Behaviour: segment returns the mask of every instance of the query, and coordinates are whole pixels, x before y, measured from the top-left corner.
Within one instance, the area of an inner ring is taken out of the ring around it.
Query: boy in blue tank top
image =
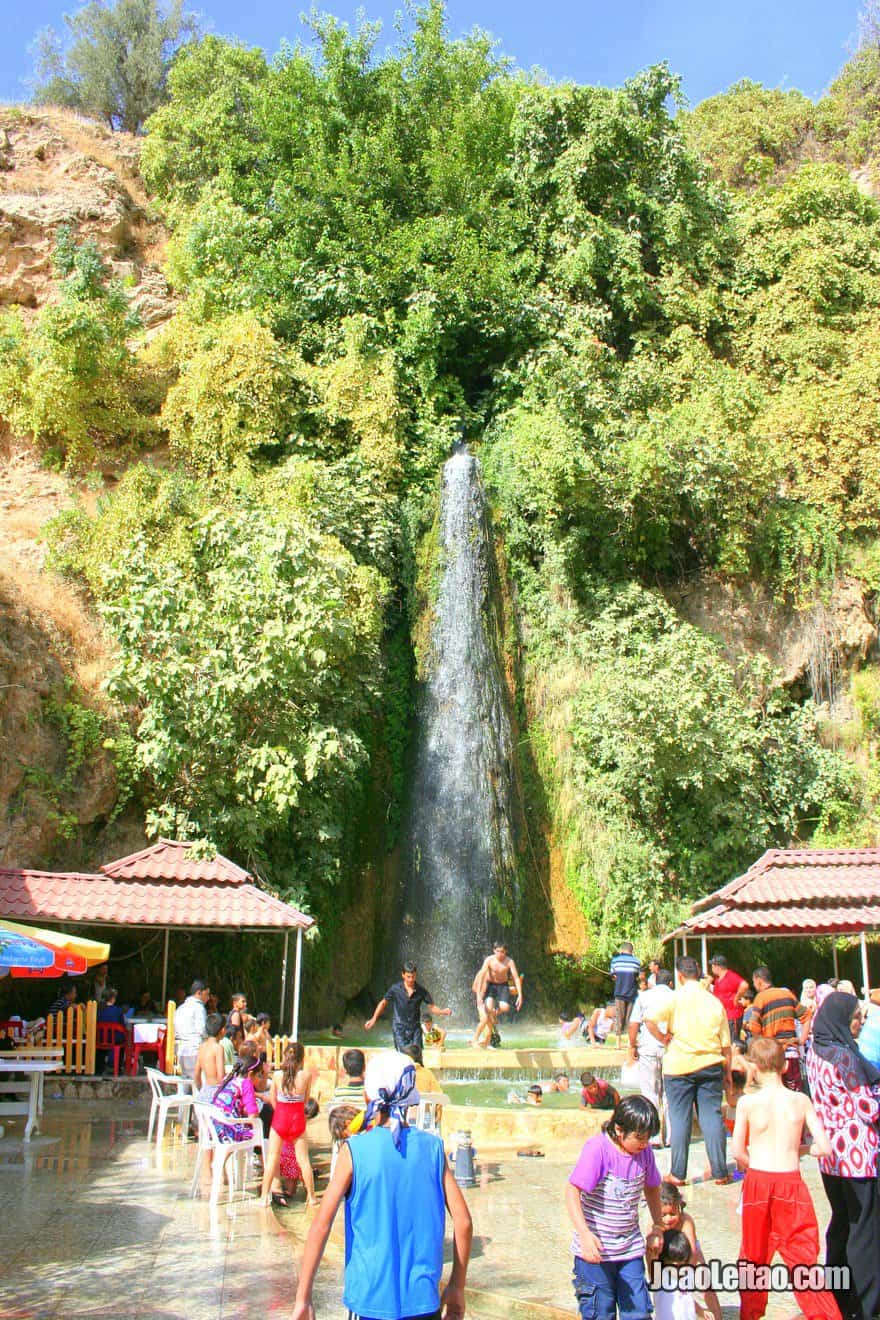
[[[368,1103],[361,1130],[339,1149],[335,1170],[306,1240],[292,1320],[315,1320],[312,1299],[313,1282],[340,1202],[345,1198],[345,1279],[343,1300],[351,1320],[442,1320],[461,1320],[465,1312],[464,1288],[472,1238],[472,1221],[466,1202],[448,1167],[442,1142],[433,1133],[407,1127],[407,1110],[419,1104],[414,1064],[408,1056],[387,1050],[373,1057],[366,1068],[364,1088]],[[453,1223],[453,1268],[441,1299],[440,1293],[446,1209]]]

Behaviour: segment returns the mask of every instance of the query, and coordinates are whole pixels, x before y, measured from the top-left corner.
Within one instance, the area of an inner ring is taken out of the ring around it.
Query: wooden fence
[[[46,1023],[45,1044],[46,1048],[59,1048],[63,1050],[63,1071],[68,1074],[79,1074],[94,1075],[96,1055],[97,1002],[90,999],[87,1003],[71,1005],[66,1011],[49,1016]]]

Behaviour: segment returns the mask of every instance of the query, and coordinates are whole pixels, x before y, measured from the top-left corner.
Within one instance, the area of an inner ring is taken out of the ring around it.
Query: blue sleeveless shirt
[[[345,1204],[345,1261],[344,1304],[353,1314],[387,1320],[430,1314],[438,1310],[445,1226],[445,1202],[444,1195],[445,1151],[441,1140],[432,1133],[410,1128],[402,1129],[400,1149],[395,1149],[389,1128],[380,1126],[356,1135],[348,1142],[353,1166],[352,1185]]]

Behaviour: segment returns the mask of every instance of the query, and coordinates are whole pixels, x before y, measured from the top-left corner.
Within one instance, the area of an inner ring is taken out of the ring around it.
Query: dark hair
[[[500,948],[507,949],[507,941],[500,937],[493,940],[493,949]]]
[[[234,1042],[236,1037],[236,1036],[243,1037],[244,1033],[243,1027],[239,1024],[228,1024],[225,1032],[226,1038]]]
[[[359,1077],[363,1076],[365,1069],[365,1056],[362,1050],[355,1048],[344,1051],[341,1060],[344,1071],[349,1076]]]
[[[596,1083],[595,1075],[591,1072],[585,1071],[580,1074],[580,1082],[583,1087],[589,1087]]]
[[[317,1101],[310,1097],[304,1103],[304,1114],[306,1119],[310,1120],[318,1115],[319,1109]]]
[[[752,976],[765,981],[772,985],[772,975],[769,968],[763,965],[754,969]]]
[[[659,968],[656,974],[655,981],[655,985],[672,986],[673,982],[673,977],[671,972],[663,968]]]
[[[271,1022],[271,1015],[264,1012],[256,1013],[256,1022],[261,1025]]]
[[[414,973],[418,970],[415,962],[411,960],[408,960],[403,964],[402,971],[406,973]]]
[[[224,1024],[224,1019],[222,1015],[218,1013],[212,1013],[207,1015],[206,1024],[206,1029],[208,1037],[215,1037]]]
[[[192,996],[204,991],[207,989],[207,985],[204,981],[196,979],[191,983],[189,994]]]
[[[725,956],[720,954],[713,954],[709,958],[709,964],[725,968],[728,966],[727,960]]]
[[[677,1207],[683,1210],[686,1204],[679,1187],[663,1180],[660,1185],[660,1196],[661,1204],[666,1203]]]
[[[543,1091],[542,1087],[538,1084],[534,1084],[528,1087],[528,1094],[539,1095],[543,1096]]]
[[[115,1000],[118,996],[118,989],[110,987],[106,987],[105,993],[107,1000]]]
[[[239,999],[247,999],[245,992],[240,990],[233,992],[230,998],[230,1002],[234,1002]]]
[[[640,1095],[629,1095],[620,1100],[607,1123],[603,1125],[603,1129],[613,1140],[617,1132],[623,1137],[634,1134],[651,1138],[660,1132],[660,1121],[658,1112],[653,1103]]]
[[[301,1069],[304,1062],[305,1054],[304,1046],[299,1042],[291,1042],[285,1050],[282,1062],[282,1076],[281,1089],[283,1093],[290,1095],[295,1094],[295,1079],[297,1074]]]
[[[746,988],[740,992],[742,997],[751,1001],[755,999],[755,993],[752,987],[746,985]]]
[[[558,1082],[559,1081],[565,1079],[567,1080],[567,1074],[563,1072],[559,1072],[554,1075],[554,1080]]]
[[[675,963],[676,971],[686,979],[697,979],[700,975],[700,969],[696,959],[688,955],[684,955],[677,958]]]
[[[660,1261],[665,1264],[680,1265],[690,1263],[692,1247],[689,1238],[680,1230],[664,1230],[663,1244],[660,1254]]]
[[[633,953],[633,946],[632,942],[628,941],[623,941],[620,945],[620,952],[625,953]]]
[[[354,1106],[341,1105],[333,1107],[328,1116],[328,1124],[332,1141],[339,1142],[347,1138],[349,1125],[359,1112]]]

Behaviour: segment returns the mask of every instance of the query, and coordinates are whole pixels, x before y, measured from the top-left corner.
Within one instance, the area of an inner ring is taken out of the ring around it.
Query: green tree
[[[138,134],[148,118],[165,99],[167,74],[177,50],[197,33],[195,16],[185,11],[184,0],[169,0],[164,8],[155,0],[91,0],[74,15],[65,17],[67,32],[64,43],[51,29],[43,31],[37,38],[37,64],[34,96],[37,101],[67,106],[104,121],[112,128]]]

